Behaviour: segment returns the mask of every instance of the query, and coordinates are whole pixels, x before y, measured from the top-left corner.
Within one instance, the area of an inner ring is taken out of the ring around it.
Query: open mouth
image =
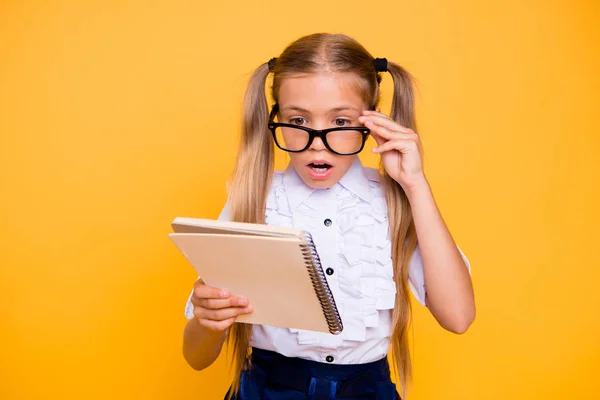
[[[333,167],[332,165],[322,162],[314,162],[307,165],[311,168],[311,169],[320,174],[327,172],[329,169]]]

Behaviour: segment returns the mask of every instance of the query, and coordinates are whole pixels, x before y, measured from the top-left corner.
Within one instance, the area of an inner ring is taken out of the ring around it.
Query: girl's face
[[[363,126],[358,120],[366,106],[357,89],[356,77],[345,73],[326,73],[308,74],[283,79],[280,86],[278,96],[279,112],[278,117],[280,122],[303,126],[319,130],[344,126],[353,127],[359,127]],[[306,184],[312,188],[319,189],[330,188],[341,179],[351,166],[358,155],[342,156],[329,151],[320,138],[315,137],[310,147],[305,151],[298,153],[289,153],[291,163]],[[331,140],[328,135],[327,140],[331,144]]]

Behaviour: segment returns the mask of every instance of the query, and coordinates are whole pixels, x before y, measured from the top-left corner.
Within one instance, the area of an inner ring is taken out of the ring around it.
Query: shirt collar
[[[366,175],[360,159],[357,157],[349,169],[337,184],[340,185],[365,201],[370,202],[372,199],[368,177]],[[294,168],[290,162],[284,172],[283,181],[289,204],[291,210],[295,210],[300,205],[316,190],[306,185]]]
[[[293,211],[309,197],[316,189],[311,188],[304,182],[290,162],[284,173],[283,180],[283,184],[288,202],[291,210]]]
[[[349,169],[339,182],[343,187],[362,199],[367,202],[371,202],[372,198],[369,181],[362,164],[359,158],[357,157]]]

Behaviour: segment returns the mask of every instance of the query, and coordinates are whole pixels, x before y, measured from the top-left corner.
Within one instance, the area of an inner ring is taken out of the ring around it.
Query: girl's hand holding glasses
[[[385,170],[394,180],[400,184],[405,191],[409,191],[424,184],[427,185],[423,170],[421,141],[419,137],[412,129],[404,127],[379,111],[365,110],[359,120],[363,124],[370,129],[370,132],[378,146],[372,152],[381,154],[382,159]]]

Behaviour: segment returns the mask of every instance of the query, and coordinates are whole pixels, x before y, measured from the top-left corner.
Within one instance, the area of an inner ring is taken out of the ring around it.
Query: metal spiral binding
[[[331,334],[337,335],[341,333],[343,329],[342,321],[333,296],[322,268],[321,262],[314,243],[312,236],[309,232],[304,232],[307,244],[302,244],[301,247],[304,259],[306,263],[310,278],[316,294],[321,306]]]

